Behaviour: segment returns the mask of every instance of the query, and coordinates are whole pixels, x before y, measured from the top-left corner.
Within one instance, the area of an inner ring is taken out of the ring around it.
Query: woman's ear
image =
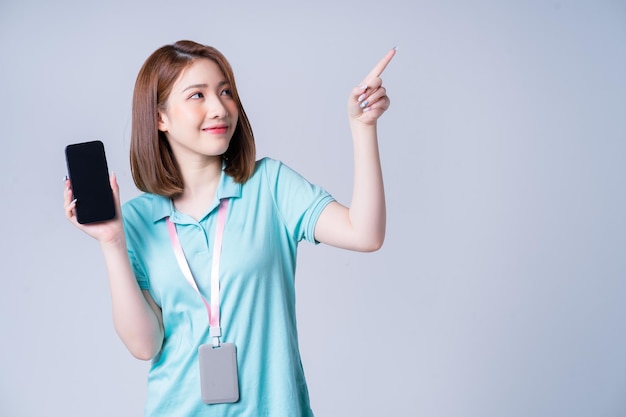
[[[167,117],[162,111],[158,111],[157,114],[157,124],[158,130],[163,132],[167,132]]]

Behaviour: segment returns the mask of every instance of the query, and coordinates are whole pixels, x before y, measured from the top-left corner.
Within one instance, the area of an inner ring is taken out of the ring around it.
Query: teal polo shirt
[[[149,291],[162,310],[165,336],[161,351],[153,360],[148,377],[146,416],[181,417],[197,416],[280,417],[312,416],[307,388],[299,351],[296,325],[295,286],[296,256],[298,243],[304,239],[315,244],[314,233],[315,225],[322,211],[333,199],[325,190],[309,182],[281,162],[266,158],[257,162],[254,174],[245,184],[236,184],[229,175],[222,174],[213,205],[200,221],[177,211],[169,198],[151,194],[143,194],[125,203],[122,209],[130,261],[140,287]],[[210,301],[211,265],[218,204],[221,198],[229,199],[220,263],[222,341],[236,344],[239,375],[240,399],[238,403],[205,405],[201,400],[197,349],[201,344],[210,343],[208,315],[202,300],[185,279],[176,261],[169,237],[165,220],[168,216],[175,225],[187,260],[201,293]]]

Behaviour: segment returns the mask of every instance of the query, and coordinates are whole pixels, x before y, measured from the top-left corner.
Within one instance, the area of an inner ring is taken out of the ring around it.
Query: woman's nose
[[[228,111],[220,99],[217,95],[211,95],[209,100],[206,101],[207,105],[207,109],[210,116],[214,118],[222,118],[228,115]]]

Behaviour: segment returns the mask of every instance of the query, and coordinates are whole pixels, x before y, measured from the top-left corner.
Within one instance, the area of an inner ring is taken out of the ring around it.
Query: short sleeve
[[[149,280],[145,271],[145,268],[139,260],[137,255],[138,245],[140,245],[140,234],[132,220],[134,211],[128,204],[123,207],[123,212],[124,228],[129,259],[135,277],[141,290],[150,290]]]
[[[317,243],[314,236],[315,226],[320,215],[326,206],[335,199],[323,188],[309,182],[305,178],[282,162],[267,158],[262,161],[274,203],[283,222],[293,239],[297,241],[305,240],[313,243]]]

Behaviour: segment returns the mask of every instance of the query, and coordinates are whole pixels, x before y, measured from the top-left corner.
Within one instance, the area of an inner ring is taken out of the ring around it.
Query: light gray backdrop
[[[65,144],[99,138],[105,142],[111,169],[118,174],[124,201],[137,194],[131,180],[128,159],[131,94],[137,70],[153,49],[185,37],[219,47],[232,61],[244,104],[256,133],[259,155],[281,159],[349,204],[352,164],[345,105],[348,93],[392,45],[401,47],[383,77],[393,104],[379,125],[388,204],[388,232],[385,247],[372,255],[302,244],[297,280],[300,341],[313,407],[318,416],[555,417],[614,417],[626,415],[626,189],[626,2],[622,0],[500,1],[275,1],[154,1],[2,0],[0,7],[0,69],[2,273],[0,292],[0,416],[138,416],[142,413],[148,364],[131,358],[112,328],[108,286],[98,245],[66,222],[62,209]]]

